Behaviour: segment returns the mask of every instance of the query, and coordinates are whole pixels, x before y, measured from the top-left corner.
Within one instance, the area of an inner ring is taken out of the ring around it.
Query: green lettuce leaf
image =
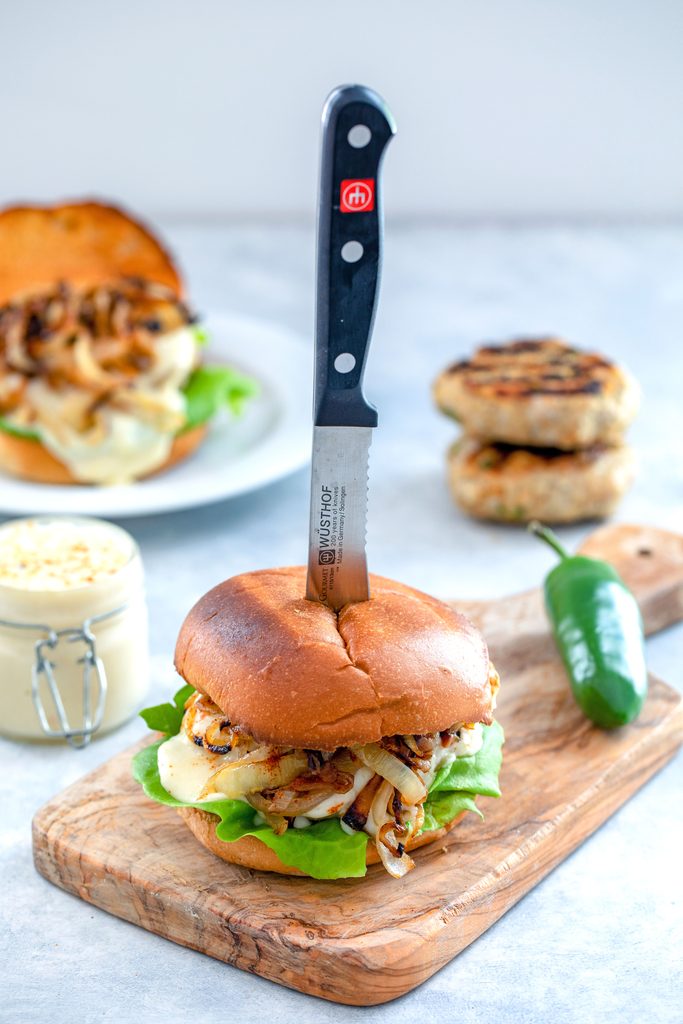
[[[228,367],[222,366],[200,365],[191,375],[183,388],[186,404],[186,423],[183,430],[188,430],[206,423],[225,407],[234,415],[239,415],[242,411],[245,401],[258,393],[258,387],[255,381]]]
[[[449,823],[464,810],[475,812],[483,820],[483,815],[475,802],[475,794],[457,791],[430,794],[424,805],[425,812],[422,832],[438,829]]]
[[[207,329],[203,325],[199,324],[192,327],[192,331],[195,342],[199,347],[205,347],[210,342],[210,335]]]
[[[272,849],[282,862],[316,878],[329,879],[364,876],[366,872],[366,856],[367,834],[360,832],[349,835],[343,831],[338,818],[323,819],[304,829],[289,829],[282,835],[276,835],[267,825],[255,823],[255,810],[243,801],[223,799],[191,803],[180,802],[165,790],[159,777],[157,755],[159,746],[167,740],[163,739],[137,752],[133,759],[133,777],[141,784],[146,795],[157,802],[173,806],[191,806],[216,815],[219,819],[216,829],[217,837],[226,842],[232,842],[247,835],[253,836]]]
[[[504,741],[503,729],[497,721],[490,726],[484,727],[482,748],[475,755],[468,757],[459,757],[450,764],[442,767],[437,773],[430,788],[430,794],[446,791],[462,791],[494,797],[500,797],[501,793],[498,780],[502,759],[502,748]]]
[[[158,769],[158,748],[180,730],[184,704],[193,691],[191,686],[184,686],[174,696],[173,701],[146,709],[140,713],[150,728],[165,733],[164,738],[140,750],[133,758],[133,776],[150,799],[171,806],[192,806],[217,816],[216,836],[227,843],[248,835],[253,836],[273,850],[284,864],[295,867],[313,877],[323,879],[364,876],[366,872],[366,848],[369,836],[363,832],[346,834],[337,818],[322,819],[304,829],[291,828],[278,837],[267,825],[255,822],[255,811],[243,801],[223,799],[190,803],[177,800],[162,785]],[[503,731],[498,722],[484,729],[484,740],[481,750],[471,757],[461,758],[437,772],[425,804],[425,815],[422,832],[437,829],[448,823],[465,809],[484,817],[475,804],[476,794],[499,796],[498,775],[502,758]]]
[[[20,426],[15,424],[3,417],[0,417],[0,430],[12,436],[32,440],[40,440],[40,435],[34,428]]]
[[[472,811],[483,818],[483,814],[475,804],[476,794],[497,797],[501,795],[498,780],[502,759],[502,748],[504,741],[504,732],[499,723],[495,721],[490,727],[484,727],[482,748],[475,754],[468,757],[461,757],[437,771],[424,806],[425,812],[422,832],[438,829],[451,821],[464,810]]]
[[[173,703],[168,702],[141,710],[140,715],[151,730],[164,733],[169,737],[179,733],[184,712],[184,706],[189,697],[195,692],[194,688],[188,684],[180,688],[173,697]]]

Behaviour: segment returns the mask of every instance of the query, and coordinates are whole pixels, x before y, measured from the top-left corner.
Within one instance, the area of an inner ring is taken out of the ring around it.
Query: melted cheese
[[[190,328],[183,328],[157,338],[154,368],[136,377],[128,393],[140,403],[129,411],[106,405],[98,409],[98,423],[90,430],[80,431],[70,424],[67,409],[85,393],[75,390],[56,391],[38,377],[29,385],[28,396],[36,414],[36,424],[45,447],[69,468],[75,478],[84,482],[109,485],[127,483],[160,467],[169,456],[176,432],[185,421],[185,399],[180,389],[192,371],[196,361],[196,341]]]
[[[460,735],[457,741],[450,747],[446,749],[445,753],[451,756],[449,760],[459,757],[472,756],[480,750],[483,744],[483,727],[481,723],[476,723],[470,728],[463,727],[460,731]]]
[[[197,344],[195,334],[191,327],[183,327],[157,338],[154,345],[155,359],[154,366],[148,371],[137,376],[136,383],[140,388],[163,386],[172,389],[179,389],[193,370],[197,359]]]
[[[107,485],[125,484],[163,465],[169,456],[174,435],[142,422],[132,415],[107,410],[102,413],[104,424],[104,436],[95,440],[89,432],[83,433],[67,428],[62,428],[59,436],[41,422],[40,429],[41,439],[46,448],[68,467],[74,477],[83,482]]]
[[[158,749],[158,765],[161,782],[165,789],[178,800],[189,803],[199,801],[199,795],[214,772],[223,765],[243,756],[243,749],[236,748],[226,754],[215,754],[194,744],[183,730],[176,736],[163,743]],[[331,795],[294,820],[295,827],[300,828],[306,827],[314,820],[335,816],[341,817],[349,808],[357,796],[375,772],[362,765],[355,771],[353,788],[346,793]],[[438,768],[453,761],[457,757],[470,756],[479,750],[483,742],[483,731],[480,723],[470,728],[463,728],[459,739],[447,748],[443,747],[439,737],[436,742],[429,772],[422,776],[427,786],[429,786]],[[216,799],[214,793],[202,799],[207,800]]]
[[[162,786],[175,798],[184,802],[190,803],[199,801],[199,795],[213,773],[224,763],[235,758],[237,751],[233,751],[228,755],[215,754],[195,745],[182,730],[179,734],[162,743],[158,751],[158,767]],[[204,798],[216,800],[216,793]]]
[[[325,799],[306,812],[306,817],[315,820],[336,815],[341,817],[348,810],[355,799],[374,774],[372,769],[363,766],[356,770],[352,788],[346,794],[335,794]]]

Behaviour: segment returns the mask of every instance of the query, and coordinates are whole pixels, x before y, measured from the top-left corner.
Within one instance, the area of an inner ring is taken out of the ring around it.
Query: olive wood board
[[[365,879],[323,881],[256,872],[222,862],[199,845],[173,809],[147,800],[130,776],[131,749],[121,753],[55,797],[36,814],[32,832],[37,870],[54,884],[113,914],[171,940],[291,988],[337,1002],[358,1005],[380,1004],[410,991],[442,967],[497,920],[668,761],[683,740],[683,714],[679,694],[655,678],[642,714],[634,725],[609,733],[593,728],[574,705],[562,667],[552,646],[538,593],[489,602],[458,602],[485,630],[502,678],[498,716],[508,735],[501,778],[502,800],[480,798],[485,822],[470,815],[445,838],[416,852],[416,868],[401,880],[391,879],[380,866],[371,866]],[[637,595],[649,633],[683,618],[683,537],[649,528],[618,526],[603,528],[591,537],[583,549],[613,562]]]

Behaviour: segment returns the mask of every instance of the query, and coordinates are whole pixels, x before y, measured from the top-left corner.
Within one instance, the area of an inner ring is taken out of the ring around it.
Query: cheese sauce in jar
[[[0,733],[13,738],[35,740],[65,737],[64,721],[68,722],[72,745],[84,746],[93,732],[111,730],[128,719],[140,708],[148,687],[148,635],[142,563],[136,543],[125,530],[98,519],[74,517],[38,517],[10,521],[0,526]]]

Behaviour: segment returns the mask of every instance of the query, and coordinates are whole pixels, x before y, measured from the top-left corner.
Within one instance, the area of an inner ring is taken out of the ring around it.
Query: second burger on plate
[[[238,413],[244,401],[255,392],[255,383],[228,367],[205,365],[202,354],[206,338],[186,302],[183,283],[173,260],[147,227],[115,207],[91,201],[50,207],[12,207],[0,212],[0,469],[25,480],[53,484],[77,483],[106,484],[127,483],[167,468],[190,455],[203,440],[209,421],[222,407]]]

